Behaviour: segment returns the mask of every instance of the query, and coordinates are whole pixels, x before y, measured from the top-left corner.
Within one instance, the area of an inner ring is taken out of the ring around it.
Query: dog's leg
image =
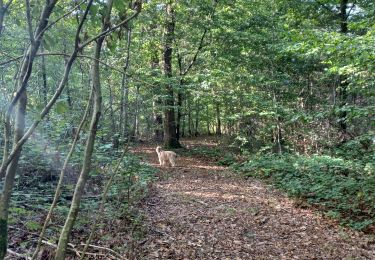
[[[162,166],[162,161],[161,156],[158,152],[158,155],[159,165]]]
[[[175,167],[176,163],[175,165],[175,159],[176,157],[172,155],[169,157],[169,160],[172,167]]]

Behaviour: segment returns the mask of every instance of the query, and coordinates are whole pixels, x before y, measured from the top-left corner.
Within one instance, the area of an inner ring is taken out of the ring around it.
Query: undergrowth
[[[31,254],[46,215],[52,201],[61,163],[57,163],[48,156],[39,156],[39,160],[31,160],[38,151],[25,148],[20,167],[21,171],[16,180],[15,187],[11,204],[9,221],[11,238],[10,248],[16,252],[27,255]],[[141,227],[140,223],[142,218],[137,209],[136,204],[147,194],[149,183],[154,179],[155,169],[141,162],[139,158],[132,154],[128,154],[123,158],[120,170],[115,177],[107,197],[107,202],[103,214],[99,216],[100,220],[97,234],[95,235],[93,243],[97,244],[106,245],[116,251],[128,254],[132,247],[131,243],[123,243],[127,240],[132,241],[141,235]],[[110,147],[98,145],[95,157],[97,163],[93,163],[90,178],[85,188],[86,192],[81,204],[81,209],[72,233],[72,244],[80,248],[80,243],[86,240],[90,231],[100,203],[102,191],[122,152],[111,150]],[[73,159],[65,178],[63,190],[58,204],[54,212],[51,224],[44,239],[50,241],[57,241],[66,216],[68,212],[74,188],[79,172],[79,166],[75,167],[75,161],[79,160],[78,156]],[[41,254],[46,258],[50,257],[49,253],[53,248],[48,248]]]
[[[269,180],[277,187],[287,192],[290,196],[303,199],[308,203],[317,207],[322,210],[328,216],[339,220],[341,224],[347,225],[354,229],[361,230],[365,230],[375,223],[375,167],[374,163],[319,155],[311,156],[285,155],[281,156],[275,155],[262,155],[251,158],[245,163],[233,165],[233,168],[246,176],[251,176]]]

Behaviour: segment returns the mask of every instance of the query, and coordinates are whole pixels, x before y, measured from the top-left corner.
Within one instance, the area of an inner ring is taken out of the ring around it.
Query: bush
[[[339,219],[342,224],[345,224],[353,228],[363,230],[375,222],[375,182],[374,165],[370,163],[363,164],[363,163],[326,156],[294,156],[288,155],[284,156],[268,155],[254,158],[240,165],[236,165],[234,168],[247,176],[253,176],[267,179],[274,183],[276,187],[286,191],[289,196],[305,199],[310,204],[316,206],[324,211],[329,216]]]

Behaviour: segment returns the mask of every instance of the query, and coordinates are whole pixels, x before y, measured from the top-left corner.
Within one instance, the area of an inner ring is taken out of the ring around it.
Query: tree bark
[[[216,131],[216,135],[220,135],[222,134],[221,129],[221,125],[220,110],[220,103],[218,102],[216,102],[216,118],[217,124]]]
[[[161,98],[160,99],[160,94],[161,86],[157,83],[155,84],[158,84],[154,86],[153,97],[153,125],[154,123],[153,130],[153,137],[154,141],[158,142],[162,142],[163,140],[163,116],[161,112],[160,111],[160,107],[162,107],[163,102]],[[152,75],[157,77],[159,73],[157,72],[159,68],[159,57],[156,45],[151,47],[154,49],[152,50],[151,63],[151,69],[153,70]]]
[[[196,109],[195,124],[195,131],[194,135],[197,136],[199,135],[198,129],[199,119],[200,106],[199,101],[199,97],[196,102]]]
[[[207,131],[207,135],[208,135],[212,134],[210,132],[210,124],[209,111],[209,107],[207,103],[206,108],[207,117],[206,121]]]
[[[84,191],[85,186],[91,169],[91,162],[95,141],[97,129],[101,114],[102,104],[102,98],[100,80],[100,69],[99,62],[101,55],[101,50],[105,36],[101,36],[96,42],[95,47],[94,59],[91,72],[92,76],[93,102],[93,109],[90,126],[88,139],[87,140],[85,149],[83,167],[76,185],[69,212],[63,228],[61,232],[56,252],[55,259],[60,260],[65,260],[67,246],[70,236],[70,234],[79,211],[80,204]],[[103,20],[102,32],[106,31],[110,25],[110,16],[113,4],[113,0],[107,0],[107,12]]]
[[[347,77],[343,75],[340,75],[339,80],[339,92],[340,102],[339,107],[340,105],[339,121],[339,125],[341,133],[341,138],[344,142],[348,139],[347,124],[346,119],[347,121],[347,113],[344,109],[347,103],[348,99],[348,95],[347,88],[348,84],[347,81]],[[347,19],[348,19],[346,9],[347,11],[348,4],[348,0],[341,0],[340,5],[340,11],[339,15],[340,19],[340,33],[344,34],[345,36],[348,32],[348,28]]]
[[[27,98],[26,88],[32,71],[33,62],[43,37],[44,29],[47,27],[49,18],[56,4],[57,0],[47,1],[42,11],[41,17],[34,35],[30,36],[31,44],[26,53],[20,72],[18,84],[17,93],[9,107],[7,112],[5,126],[5,141],[9,143],[6,139],[10,138],[10,134],[8,131],[10,128],[10,115],[15,104],[17,104],[13,145],[13,151],[15,150],[18,142],[22,139],[24,135]],[[14,184],[14,181],[19,159],[21,154],[21,149],[17,149],[13,154],[13,158],[7,166],[5,154],[8,158],[8,148],[6,144],[4,147],[4,158],[0,173],[1,178],[4,178],[4,183],[0,199],[0,259],[2,259],[6,256],[7,248],[7,242],[8,216],[9,204]],[[30,19],[27,23],[31,24]],[[5,178],[3,172],[5,173]]]
[[[183,92],[182,94],[183,88],[183,84],[184,84],[183,80],[180,80],[180,82],[177,97],[177,118],[176,131],[176,135],[178,140],[180,139],[181,125],[182,112],[183,96]]]
[[[128,114],[129,94],[127,78],[127,72],[129,68],[130,64],[130,53],[131,39],[132,32],[131,28],[127,28],[127,37],[126,56],[125,63],[123,68],[123,72],[121,88],[121,96],[120,117],[120,127],[119,127],[122,134],[123,140],[124,140],[129,137],[128,136],[129,132],[128,125]]]
[[[188,133],[191,138],[192,135],[192,126],[193,122],[192,118],[191,105],[191,98],[189,98],[187,99],[188,111]]]
[[[13,0],[8,0],[7,4],[6,2],[5,4],[3,0],[0,0],[0,36],[1,36],[3,32],[4,22],[4,18],[7,11]]]
[[[60,172],[58,183],[56,187],[54,197],[44,223],[38,239],[36,248],[32,256],[32,260],[36,259],[40,250],[45,233],[50,222],[51,217],[54,210],[60,197],[64,178],[69,161],[75,150],[76,145],[78,141],[80,133],[85,123],[88,116],[93,95],[93,90],[92,88],[90,95],[86,108],[76,132],[75,137],[72,144],[70,149],[66,157],[62,168]]]
[[[133,124],[132,134],[131,139],[135,141],[139,139],[139,97],[140,91],[139,93],[140,86],[138,85],[137,84],[136,91],[135,108]]]
[[[181,146],[177,138],[176,129],[175,115],[174,102],[174,92],[172,84],[168,82],[166,86],[166,92],[164,116],[164,148],[177,148],[181,147]],[[174,38],[174,30],[175,26],[174,11],[171,0],[166,6],[165,44],[164,49],[163,57],[164,61],[164,71],[165,75],[169,82],[172,76],[172,46]]]
[[[44,108],[47,105],[48,101],[48,95],[47,97],[48,91],[47,77],[46,70],[45,58],[43,55],[41,58],[41,68],[42,72],[43,86],[42,92],[43,94],[43,102]],[[44,52],[43,42],[41,45],[41,51]]]

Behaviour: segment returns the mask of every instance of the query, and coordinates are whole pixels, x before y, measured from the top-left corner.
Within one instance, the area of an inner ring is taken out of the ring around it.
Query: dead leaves
[[[153,187],[149,196],[144,203],[143,211],[146,217],[147,241],[138,248],[140,252],[139,258],[150,259],[351,259],[375,259],[375,240],[368,236],[346,230],[341,230],[310,210],[295,207],[292,201],[279,192],[256,180],[244,180],[233,175],[227,168],[217,167],[206,159],[191,157],[179,157],[179,167],[161,169],[161,178]],[[157,164],[156,154],[146,152],[150,164]],[[150,151],[154,147],[142,147],[143,150]],[[347,238],[343,238],[343,233],[347,234]]]

